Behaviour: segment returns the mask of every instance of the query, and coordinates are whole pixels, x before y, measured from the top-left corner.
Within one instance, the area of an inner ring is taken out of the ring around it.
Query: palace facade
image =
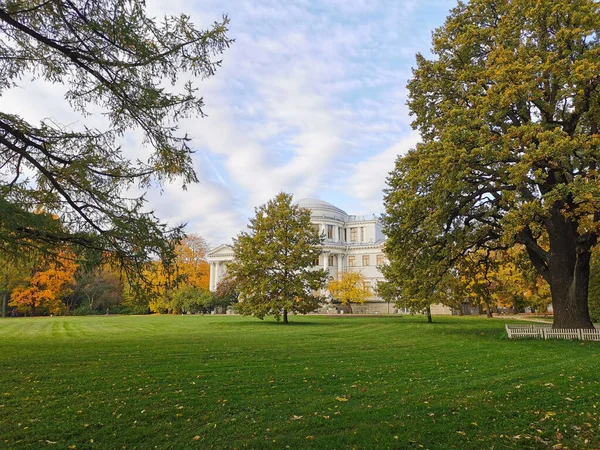
[[[314,264],[320,266],[328,272],[332,278],[338,279],[344,271],[356,271],[361,273],[364,279],[365,287],[372,293],[366,304],[360,305],[352,305],[353,313],[386,313],[395,311],[394,306],[384,302],[376,294],[377,283],[384,278],[378,268],[386,262],[383,250],[385,238],[382,232],[382,225],[376,216],[362,216],[350,215],[341,209],[325,201],[311,198],[298,200],[297,205],[310,210],[312,223],[325,238],[321,254]],[[218,283],[224,276],[228,261],[233,260],[233,252],[230,245],[222,245],[208,252],[207,259],[210,264],[210,290],[214,291]],[[324,306],[324,309],[331,310],[332,306]]]

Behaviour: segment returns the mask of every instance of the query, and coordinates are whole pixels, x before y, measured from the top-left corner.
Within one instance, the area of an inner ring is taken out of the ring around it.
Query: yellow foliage
[[[209,265],[205,259],[208,249],[208,245],[204,239],[195,235],[188,235],[175,249],[176,257],[174,266],[167,271],[161,263],[157,261],[149,264],[142,274],[151,284],[151,297],[148,303],[150,310],[155,313],[164,313],[173,312],[172,292],[176,287],[191,286],[207,290],[209,286]]]
[[[328,289],[333,297],[338,300],[343,304],[348,305],[351,303],[365,303],[370,294],[369,290],[364,285],[364,279],[361,273],[357,272],[351,272],[347,271],[342,273],[339,280],[331,280],[328,285]]]

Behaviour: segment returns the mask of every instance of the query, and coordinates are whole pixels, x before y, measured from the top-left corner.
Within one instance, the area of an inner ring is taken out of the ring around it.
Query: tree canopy
[[[330,280],[328,284],[328,289],[334,299],[347,306],[350,308],[350,313],[352,313],[352,303],[362,304],[365,303],[370,295],[370,291],[364,286],[364,278],[360,272],[349,271],[345,271],[341,273],[339,280]]]
[[[516,243],[524,245],[532,264],[550,285],[554,312],[554,326],[564,328],[591,328],[587,302],[591,252],[597,240],[600,223],[600,184],[597,164],[600,157],[600,136],[597,131],[600,115],[600,5],[592,0],[473,0],[458,5],[433,36],[432,60],[417,54],[417,64],[409,85],[409,106],[415,118],[413,125],[421,133],[422,143],[398,159],[389,177],[385,197],[384,229],[387,235],[386,252],[392,264],[383,269],[388,280],[400,284],[404,282],[424,296],[435,291],[437,282],[468,253],[478,250],[486,252],[509,248]]]
[[[261,319],[268,315],[273,315],[278,321],[282,316],[284,323],[288,323],[288,313],[307,313],[316,310],[322,301],[319,291],[326,286],[327,274],[324,270],[312,267],[314,261],[320,256],[323,237],[311,226],[310,211],[293,204],[291,194],[279,193],[276,197],[256,209],[256,216],[250,220],[249,231],[240,233],[233,241],[234,260],[227,266],[227,275],[235,280],[239,296],[238,312],[247,315],[253,315]]]
[[[228,19],[224,17],[206,30],[197,29],[186,14],[157,20],[148,16],[142,0],[51,0],[45,1],[7,0],[0,5],[0,95],[19,86],[24,76],[65,87],[65,103],[83,117],[93,114],[103,115],[106,125],[103,129],[88,128],[85,124],[61,124],[49,119],[31,124],[26,117],[0,111],[0,252],[18,254],[33,247],[49,252],[65,243],[113,257],[130,268],[136,268],[152,254],[162,257],[172,256],[174,244],[183,233],[180,225],[170,229],[144,208],[144,197],[129,196],[130,188],[147,188],[165,181],[180,180],[184,185],[195,181],[188,136],[178,130],[177,121],[186,117],[203,115],[203,102],[192,82],[178,83],[183,72],[197,79],[212,76],[220,62],[217,58],[231,42],[226,35]],[[143,137],[144,159],[130,159],[121,147],[125,133],[131,129],[139,130]]]

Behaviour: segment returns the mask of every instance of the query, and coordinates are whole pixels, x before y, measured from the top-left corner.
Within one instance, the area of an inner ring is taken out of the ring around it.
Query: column
[[[337,257],[337,269],[338,279],[341,279],[342,274],[343,270],[343,261],[344,255],[342,254],[338,254]]]
[[[329,255],[330,251],[325,251],[323,252],[324,258],[323,265],[323,269],[327,271],[329,266]]]
[[[217,286],[220,280],[219,281],[220,271],[220,262],[216,261],[218,262],[215,262],[215,273],[214,282],[215,290]]]
[[[214,264],[215,263],[211,262],[209,268],[209,290],[212,291],[210,292],[215,291],[214,274]]]

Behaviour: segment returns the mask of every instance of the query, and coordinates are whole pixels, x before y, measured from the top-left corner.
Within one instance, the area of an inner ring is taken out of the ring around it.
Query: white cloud
[[[361,201],[364,211],[375,212],[382,212],[382,202],[383,194],[382,192],[386,185],[386,179],[389,173],[393,170],[395,161],[399,155],[403,155],[410,149],[415,147],[419,139],[418,133],[412,133],[381,152],[357,164],[352,175],[351,195]]]
[[[254,208],[282,189],[297,197],[314,196],[337,202],[350,213],[381,213],[381,190],[397,156],[413,146],[417,138],[410,128],[405,86],[417,51],[428,53],[431,29],[440,25],[453,0],[418,2],[414,0],[331,0],[324,2],[305,0],[239,0],[194,2],[190,0],[148,1],[150,13],[158,17],[185,12],[198,26],[206,27],[226,13],[231,19],[229,36],[237,41],[223,54],[223,65],[214,77],[195,83],[205,101],[206,118],[185,120],[179,126],[193,138],[194,159],[201,183],[182,191],[179,184],[166,185],[163,193],[149,192],[149,207],[171,223],[188,222],[188,231],[199,234],[215,245],[226,242],[244,227]],[[28,118],[54,117],[63,124],[81,120],[61,100],[62,90],[41,85],[38,90],[15,90],[2,96],[3,106],[8,104]],[[143,155],[148,152],[140,146],[139,133],[133,132],[125,137],[126,151],[131,155]]]

